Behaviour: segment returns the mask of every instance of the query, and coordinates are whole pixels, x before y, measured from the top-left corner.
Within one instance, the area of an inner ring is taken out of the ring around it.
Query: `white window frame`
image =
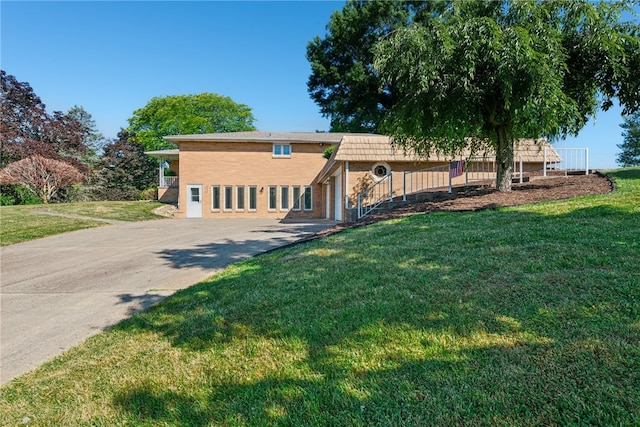
[[[303,198],[303,203],[304,211],[313,211],[313,190],[312,186],[305,185],[304,187]],[[309,206],[311,207],[307,207],[307,192],[309,195]]]
[[[301,211],[302,209],[302,197],[301,186],[297,185],[296,186],[292,186],[292,201],[293,199],[292,210],[295,211]]]
[[[236,211],[243,211],[245,210],[246,202],[246,194],[245,187],[243,186],[236,186],[235,189],[235,193]],[[242,195],[239,194],[242,192]]]
[[[290,158],[291,156],[291,145],[289,144],[273,144],[272,149],[272,157],[277,158]]]
[[[268,202],[268,210],[271,211],[276,211],[277,209],[277,186],[268,186],[267,194]],[[273,199],[271,198],[272,192],[273,189]]]
[[[391,173],[391,168],[389,164],[385,162],[378,162],[373,165],[370,172],[374,180],[379,181],[383,179],[386,176]],[[375,172],[377,168],[382,166],[383,167],[384,167],[387,173],[383,176],[378,176]]]
[[[251,212],[256,212],[257,210],[258,194],[256,185],[251,185],[247,187],[249,188],[247,195],[248,199],[247,203],[248,211]],[[252,199],[251,194],[253,191],[253,199],[254,205],[252,208],[252,203],[251,205]]]
[[[221,201],[222,197],[221,196],[220,185],[212,185],[211,188],[211,210],[215,212],[219,212],[221,209]],[[215,190],[217,190],[217,199],[215,195],[215,194]],[[215,204],[217,200],[217,206],[216,208]]]
[[[223,189],[223,210],[227,212],[232,211],[233,209],[233,186],[229,185],[225,185]]]
[[[289,211],[290,207],[290,190],[289,186],[280,186],[280,211]]]

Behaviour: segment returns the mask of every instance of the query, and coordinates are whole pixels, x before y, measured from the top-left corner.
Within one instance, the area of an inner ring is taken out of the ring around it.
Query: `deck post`
[[[523,183],[523,165],[522,154],[521,156],[520,154],[519,159],[520,177],[519,182],[522,183]]]
[[[585,175],[588,175],[589,173],[589,161],[588,163],[589,157],[589,148],[585,148]]]
[[[406,171],[403,171],[403,202],[406,202],[407,198],[406,197]]]

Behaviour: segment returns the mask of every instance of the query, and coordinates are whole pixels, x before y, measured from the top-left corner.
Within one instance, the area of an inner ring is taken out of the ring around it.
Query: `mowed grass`
[[[232,266],[205,282],[182,291],[1,388],[0,409],[5,425],[17,425],[26,420],[30,425],[241,426],[387,426],[640,425],[640,168],[611,171],[618,190],[611,194],[481,212],[436,213],[380,223],[266,254]]]
[[[0,245],[4,246],[66,232],[106,225],[107,223],[88,219],[67,218],[60,216],[45,215],[37,213],[38,210],[47,210],[58,213],[84,216],[93,218],[97,218],[127,221],[136,221],[162,218],[152,212],[161,203],[140,201],[131,202],[85,202],[43,205],[9,206],[0,206]]]

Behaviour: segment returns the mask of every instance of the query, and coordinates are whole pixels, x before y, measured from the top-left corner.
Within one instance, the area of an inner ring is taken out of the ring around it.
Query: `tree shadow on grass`
[[[403,219],[401,236],[393,226],[360,229],[367,239],[334,238],[246,262],[207,282],[179,292],[158,306],[117,326],[121,329],[151,331],[161,334],[177,348],[203,355],[228,351],[237,355],[238,371],[248,377],[224,381],[214,365],[204,370],[203,384],[217,384],[198,389],[204,396],[152,388],[143,383],[122,389],[113,402],[138,421],[172,423],[179,425],[236,424],[261,425],[365,425],[540,424],[633,422],[633,409],[638,403],[640,333],[634,313],[640,312],[640,291],[628,285],[634,276],[629,248],[639,246],[640,238],[624,225],[624,212],[603,206],[576,210],[562,216],[567,223],[593,218],[580,235],[570,236],[545,229],[545,217],[529,213],[487,212],[480,218],[471,213],[442,216],[435,222],[424,216]],[[621,263],[608,266],[604,262],[594,270],[581,258],[592,250],[586,243],[599,234],[617,234],[627,247],[607,247],[607,258]],[[492,221],[500,228],[451,237],[450,229],[463,228],[470,221]],[[593,283],[584,283],[582,273],[599,276]],[[617,218],[621,221],[598,221],[601,216]],[[267,365],[255,372],[263,358]],[[401,253],[389,253],[397,246]],[[511,250],[516,246],[527,254]]]

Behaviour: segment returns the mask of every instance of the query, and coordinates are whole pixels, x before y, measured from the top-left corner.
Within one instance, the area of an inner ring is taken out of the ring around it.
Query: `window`
[[[200,201],[200,188],[196,187],[191,187],[190,190],[190,196],[191,202],[194,202],[199,203]]]
[[[301,210],[301,190],[300,186],[294,186],[292,187],[293,207],[293,211],[297,211]]]
[[[276,199],[277,195],[277,190],[276,186],[269,186],[268,189],[268,209],[271,210],[275,210],[277,205]]]
[[[220,186],[211,186],[212,194],[212,210],[217,211],[221,210],[220,209]]]
[[[257,208],[257,187],[255,186],[249,186],[249,210],[254,212]]]
[[[288,210],[289,208],[289,187],[287,186],[284,186],[280,187],[281,192],[281,196],[280,200],[281,204],[280,209],[283,210]]]
[[[372,174],[376,180],[380,180],[386,176],[390,173],[390,168],[388,164],[384,163],[377,163],[372,167],[371,172]]]
[[[224,189],[224,209],[227,210],[232,210],[233,198],[233,191],[232,186],[225,186]]]
[[[304,189],[304,193],[303,197],[304,201],[304,211],[313,210],[312,190],[312,186],[305,186]]]
[[[272,150],[273,157],[290,157],[291,155],[291,146],[288,144],[274,144],[273,147],[273,152]]]
[[[243,186],[237,186],[236,189],[236,210],[244,210],[245,206],[245,187]]]

